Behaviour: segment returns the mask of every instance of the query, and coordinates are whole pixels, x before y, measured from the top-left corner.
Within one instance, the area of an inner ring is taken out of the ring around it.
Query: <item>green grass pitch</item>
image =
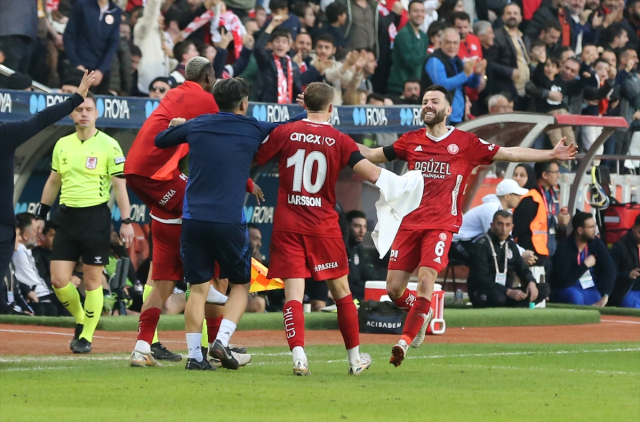
[[[1,357],[0,362],[0,421],[194,421],[198,420],[237,421],[507,421],[638,421],[640,413],[640,342],[572,345],[424,345],[419,349],[410,349],[408,358],[399,369],[388,364],[389,345],[363,346],[363,350],[371,354],[375,364],[360,377],[348,377],[344,348],[334,346],[320,346],[307,348],[312,377],[292,377],[291,356],[282,348],[253,349],[253,364],[236,372],[222,369],[215,372],[186,372],[183,362],[159,368],[128,368],[127,355]]]

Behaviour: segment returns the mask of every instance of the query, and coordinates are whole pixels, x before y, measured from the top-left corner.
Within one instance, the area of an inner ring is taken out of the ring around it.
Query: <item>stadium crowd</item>
[[[453,94],[451,125],[489,113],[532,111],[543,113],[625,117],[631,130],[615,132],[604,145],[604,154],[626,154],[633,145],[633,135],[640,127],[640,77],[637,70],[640,44],[640,0],[544,0],[540,1],[432,0],[424,1],[324,0],[304,1],[270,0],[7,0],[0,2],[0,63],[18,72],[10,77],[0,76],[0,88],[30,90],[34,80],[68,94],[76,93],[85,69],[96,71],[92,89],[96,94],[161,98],[185,81],[185,64],[198,55],[211,62],[218,79],[240,76],[252,84],[250,100],[282,104],[293,103],[309,83],[323,81],[334,87],[334,105],[368,105],[419,104],[426,85],[441,84]],[[580,213],[572,216],[560,208],[556,186],[559,172],[567,170],[559,163],[546,163],[535,167],[520,166],[515,175],[520,188],[511,185],[485,201],[492,209],[466,214],[465,223],[479,217],[469,234],[463,227],[450,256],[469,265],[472,275],[468,285],[471,302],[479,307],[542,301],[546,297],[569,303],[606,305],[609,295],[617,305],[640,307],[640,298],[627,293],[640,291],[638,253],[640,221],[609,251],[595,235],[593,219]],[[38,245],[30,214],[19,214],[17,245],[9,284],[16,304],[21,299],[23,312],[40,315],[57,315],[66,312],[53,293],[48,262],[55,227],[45,227],[46,239]],[[364,281],[384,277],[384,265],[374,265],[361,248],[368,221],[363,213],[353,211],[345,215],[343,231],[350,264],[349,282],[355,298],[362,301]],[[599,127],[550,129],[541,143],[575,142],[587,151],[602,131]],[[127,296],[131,309],[139,308],[146,274],[129,271]],[[249,306],[253,311],[279,310],[276,297],[253,296]],[[355,138],[369,146],[388,146],[396,139],[381,134]],[[310,291],[308,299],[318,311],[330,300],[326,287],[320,292]],[[259,228],[251,227],[253,257],[262,260]],[[114,261],[127,254],[116,234],[111,245]],[[487,259],[470,259],[470,249],[484,247]],[[103,285],[107,292],[115,268],[105,270]],[[575,296],[576,284],[594,294]],[[573,234],[564,239],[564,231],[573,217]],[[81,273],[74,273],[73,284],[81,285]],[[515,241],[503,247],[511,230]],[[543,221],[544,235],[533,226]],[[498,211],[515,208],[513,216]],[[501,258],[491,266],[491,256]],[[521,285],[513,284],[516,274]],[[175,308],[181,312],[185,302]]]

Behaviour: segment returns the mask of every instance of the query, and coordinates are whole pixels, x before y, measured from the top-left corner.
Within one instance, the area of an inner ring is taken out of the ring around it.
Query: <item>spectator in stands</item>
[[[504,95],[500,94],[492,95],[488,100],[488,104],[489,114],[504,113],[512,113],[514,110],[513,103],[510,102]]]
[[[525,87],[530,78],[529,57],[522,34],[518,28],[522,20],[520,7],[514,2],[504,7],[502,18],[504,26],[496,28],[494,45],[488,52],[487,60],[491,78],[488,82],[491,93],[508,92],[515,101],[517,110],[525,111],[528,107],[528,102],[525,96]]]
[[[347,38],[347,48],[358,50],[369,48],[375,52],[375,56],[379,56],[379,51],[377,39],[379,14],[377,2],[373,0],[338,0],[347,6],[347,18],[345,34]]]
[[[398,33],[395,39],[393,51],[392,55],[393,59],[388,85],[388,93],[398,94],[402,94],[404,83],[410,79],[420,79],[422,68],[426,60],[429,41],[425,33],[419,29],[422,24],[425,16],[425,8],[422,0],[414,0],[409,3],[409,22]]]
[[[33,81],[31,77],[27,74],[21,73],[15,73],[7,78],[3,78],[0,82],[0,87],[6,89],[22,91],[32,91],[32,87]]]
[[[525,261],[521,256],[517,245],[510,237],[510,233],[513,228],[513,217],[507,210],[499,210],[494,214],[489,231],[475,242],[469,266],[470,270],[467,285],[470,299],[474,307],[527,307],[531,302],[538,303],[547,298],[550,293],[550,287],[545,283],[537,283]],[[516,276],[520,279],[520,287],[513,287]]]
[[[185,1],[175,1],[167,11],[165,16],[174,16],[178,23],[179,29],[183,30],[197,18],[198,18],[208,11],[203,0],[189,0]],[[188,35],[187,39],[200,44],[208,35],[209,26],[203,25]]]
[[[532,44],[533,40],[538,39],[542,41],[546,47],[546,56],[549,57],[558,55],[561,45],[559,41],[562,34],[562,26],[555,20],[549,20],[542,28],[538,36],[529,38],[525,38],[529,46]]]
[[[450,250],[450,258],[461,260],[467,262],[472,252],[472,242],[477,238],[487,233],[491,226],[495,213],[500,210],[510,210],[516,208],[521,201],[522,196],[527,194],[528,190],[521,187],[513,179],[504,179],[497,185],[495,194],[489,194],[482,198],[482,204],[471,209],[464,214],[462,224],[458,233],[453,235],[453,244]]]
[[[126,22],[126,16],[123,16],[120,26],[120,33],[119,46],[117,51],[113,58],[110,73],[110,83],[109,90],[112,95],[117,96],[127,96],[131,92],[132,86],[132,72],[131,74],[132,62],[130,45],[131,28]]]
[[[480,83],[480,79],[484,74],[487,64],[486,60],[468,60],[464,62],[457,56],[459,49],[460,41],[460,37],[457,31],[452,28],[446,28],[443,33],[441,48],[435,51],[427,61],[426,66],[427,80],[423,85],[428,86],[432,84],[437,84],[442,85],[451,92],[453,93],[453,101],[452,105],[453,111],[449,118],[450,124],[457,124],[463,121],[465,106],[465,99],[463,88],[466,86],[473,88],[477,88]]]
[[[400,98],[401,101],[400,104],[421,105],[422,99],[420,95],[421,91],[420,80],[418,79],[409,79],[405,81],[401,97]]]
[[[25,2],[22,0],[4,0],[0,2],[0,41],[3,45],[3,54],[4,58],[1,63],[17,72],[26,73],[29,71],[32,55],[38,35],[38,10],[36,2]]]
[[[554,254],[557,248],[556,234],[558,230],[565,231],[571,217],[565,210],[561,210],[559,195],[556,189],[559,178],[559,164],[555,161],[535,163],[534,169],[536,177],[535,187],[531,189],[514,211],[514,222],[513,237],[520,246],[527,250],[534,251],[538,259],[532,270],[536,280],[540,281],[540,277],[545,273],[544,268],[550,268],[550,259]]]
[[[174,46],[173,50],[173,54],[176,59],[179,63],[170,75],[172,77],[179,83],[183,83],[186,79],[185,78],[185,70],[186,64],[191,58],[199,56],[198,50],[197,50],[193,41],[186,40],[179,42]],[[141,81],[137,84],[140,85]]]
[[[162,31],[164,26],[160,24],[162,0],[147,0],[143,16],[137,20],[134,29],[134,43],[140,50],[144,50],[145,54],[138,59],[137,73],[138,75],[137,88],[139,92],[146,94],[150,83],[157,77],[167,77],[176,66],[176,62],[167,55],[170,49],[166,44],[165,36]]]
[[[57,309],[52,300],[53,291],[47,285],[45,281],[40,276],[31,251],[37,244],[37,232],[36,228],[33,224],[35,218],[32,214],[26,213],[16,214],[18,234],[18,247],[13,255],[12,260],[15,270],[15,278],[20,284],[20,288],[29,305],[33,309],[35,316],[57,316]]]
[[[263,33],[257,38],[254,52],[257,64],[260,70],[259,77],[261,91],[259,95],[259,101],[283,104],[293,103],[298,94],[302,93],[299,66],[287,54],[291,46],[291,34],[287,28],[277,28],[286,18],[282,15],[275,15]],[[267,49],[267,42],[271,42],[271,48]]]
[[[630,39],[630,43],[635,45],[636,49],[640,47],[640,0],[628,0],[626,3],[625,19],[624,21],[627,32]]]
[[[590,67],[599,57],[598,48],[593,44],[584,45],[581,54],[581,60],[583,65]]]
[[[130,95],[135,96],[146,96],[139,91],[138,84],[139,75],[138,71],[138,67],[142,57],[142,53],[140,49],[137,45],[133,44],[131,47],[132,69],[131,68],[132,76],[132,89]]]
[[[536,187],[536,179],[535,174],[533,169],[530,165],[524,164],[518,164],[514,170],[513,179],[517,182],[519,186],[528,190],[532,189]]]
[[[536,68],[540,63],[545,63],[547,58],[546,50],[546,46],[542,40],[536,39],[531,43],[529,53],[529,59],[530,57],[529,65],[530,75],[534,75],[533,74]],[[596,59],[598,57],[596,49]]]
[[[359,51],[360,54],[366,54],[366,62],[363,68],[362,82],[359,89],[368,93],[372,93],[375,91],[372,80],[378,66],[378,61],[373,51],[369,49],[364,49]]]
[[[346,214],[347,223],[349,228],[349,237],[346,244],[346,248],[349,264],[349,274],[348,276],[349,286],[354,298],[360,301],[364,301],[365,287],[365,282],[376,279],[372,266],[363,248],[362,243],[367,232],[367,222],[365,213],[358,210],[353,210]]]
[[[73,70],[70,69],[65,76],[61,83],[61,87],[60,92],[64,94],[72,95],[76,93],[81,82],[82,78],[82,72],[78,70],[73,69]]]
[[[256,224],[250,223],[247,225],[249,236],[249,242],[252,252],[251,254],[253,259],[255,259],[262,264],[265,258],[260,249],[262,246],[262,236],[259,228]],[[264,313],[266,310],[266,301],[265,296],[255,293],[250,293],[246,310],[246,312],[259,313]]]
[[[553,301],[578,305],[591,305],[601,307],[605,306],[613,290],[616,277],[616,269],[605,243],[597,236],[597,225],[592,215],[578,210],[572,220],[573,233],[558,244],[558,248],[553,258],[553,270],[550,277]]]
[[[170,77],[157,77],[150,83],[149,88],[149,97],[153,99],[162,100],[169,90],[173,88],[177,85],[174,79]]]
[[[39,275],[45,282],[50,290],[52,291],[50,267],[52,246],[56,231],[53,225],[50,221],[47,221],[43,229],[39,246],[35,246],[31,251]],[[59,305],[59,309],[63,309],[65,308]],[[54,301],[59,303],[56,297]]]
[[[269,24],[279,17],[277,26],[282,29],[287,29],[290,31],[292,39],[296,39],[297,35],[301,29],[301,24],[299,18],[295,14],[289,13],[289,4],[288,0],[270,0],[269,7],[271,10],[271,16],[272,20]]]
[[[639,259],[640,255],[639,249],[640,241],[640,215],[638,215],[635,220],[632,228],[612,246],[610,253],[611,257],[616,268],[616,276],[615,285],[608,304],[612,306],[618,306],[632,308],[640,308],[640,263]]]
[[[71,65],[83,71],[87,69],[96,71],[96,77],[94,83],[94,93],[105,95],[109,94],[112,61],[119,47],[120,41],[120,23],[122,10],[109,0],[78,0],[74,5],[69,18],[64,35],[64,44],[67,57]]]
[[[306,70],[306,66],[311,62],[310,55],[313,45],[312,38],[307,32],[302,32],[298,34],[292,47],[293,47],[290,55],[293,59],[298,65],[302,69],[300,69],[303,74]]]
[[[530,39],[535,39],[543,33],[549,34],[550,28],[558,32],[557,36],[554,35],[556,47],[566,46],[570,46],[575,49],[577,40],[577,35],[575,29],[576,23],[571,19],[569,10],[564,7],[565,0],[544,0],[541,6],[534,14],[532,19],[528,24],[525,33]],[[551,40],[549,37],[546,43],[548,47],[551,47]],[[547,53],[550,53],[548,49]]]
[[[264,28],[267,21],[267,15],[266,11],[264,7],[260,5],[256,5],[255,10],[255,18],[259,28],[261,29]]]
[[[293,4],[292,12],[299,18],[301,25],[300,31],[308,34],[312,33],[316,25],[316,17],[313,9],[309,3],[305,1],[298,1]]]
[[[325,12],[328,24],[323,27],[318,29],[314,34],[314,38],[321,33],[328,33],[334,37],[335,41],[335,45],[337,49],[341,49],[345,47],[347,42],[345,36],[344,26],[347,20],[347,9],[345,5],[339,2],[335,1],[328,5]]]
[[[446,23],[439,21],[437,21],[430,25],[430,26],[427,32],[426,32],[429,39],[429,46],[427,50],[428,54],[432,54],[436,50],[441,48],[441,42],[444,31],[447,27]]]
[[[629,41],[629,38],[627,32],[620,23],[615,22],[600,32],[600,42],[601,46],[605,49],[609,49],[616,50],[625,47]]]
[[[336,50],[333,37],[329,33],[319,34],[316,40],[315,54],[310,55],[310,62],[306,70],[301,76],[301,80],[302,84],[307,85],[313,82],[325,82],[334,87],[334,97],[333,104],[338,105],[343,105],[343,98],[342,94],[343,90],[350,92],[357,90],[361,83],[364,76],[364,67],[367,65],[368,55],[365,51],[359,53],[355,51],[348,53],[344,62],[337,61],[334,57]]]

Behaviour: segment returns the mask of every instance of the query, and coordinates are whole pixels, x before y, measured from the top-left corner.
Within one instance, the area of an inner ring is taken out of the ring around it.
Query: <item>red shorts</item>
[[[436,230],[401,230],[398,231],[392,246],[388,269],[391,270],[399,270],[411,273],[418,267],[426,267],[431,268],[438,272],[442,271],[448,264],[448,254],[452,240],[453,235],[450,231]]]
[[[152,219],[151,224],[151,231],[153,240],[152,275],[152,280],[163,280],[181,282],[184,278],[184,274],[181,256],[180,241],[182,224],[166,224]]]
[[[294,278],[307,278],[311,276],[317,281],[337,279],[349,273],[348,261],[345,246],[342,238],[320,237],[290,232],[281,231],[272,233],[270,248],[270,267],[268,273],[268,278],[279,278],[283,279]]]
[[[157,180],[147,177],[131,174],[125,175],[127,185],[145,204],[150,210],[151,214],[161,219],[174,219],[182,216],[182,208],[188,177],[179,171],[175,171],[171,180]]]

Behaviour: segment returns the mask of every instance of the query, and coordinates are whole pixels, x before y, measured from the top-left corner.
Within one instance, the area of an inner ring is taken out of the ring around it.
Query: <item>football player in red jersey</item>
[[[302,304],[305,287],[305,278],[312,276],[315,281],[326,280],[337,306],[338,323],[348,353],[349,365],[349,374],[358,375],[372,363],[369,354],[359,354],[359,328],[357,312],[348,284],[349,266],[335,207],[335,186],[342,169],[348,165],[357,173],[374,184],[383,170],[364,159],[353,139],[336,130],[328,121],[332,112],[333,88],[325,83],[313,82],[306,88],[304,95],[304,104],[309,118],[277,127],[262,144],[255,159],[261,166],[278,155],[280,180],[278,198],[270,247],[270,265],[268,278],[280,278],[284,280],[286,302],[283,309],[286,336],[293,355],[294,375],[309,375],[308,361],[304,349],[304,317]]]
[[[401,338],[393,348],[390,363],[399,366],[405,357],[409,346],[418,347],[424,340],[426,330],[432,316],[431,299],[437,274],[447,266],[449,250],[453,234],[458,232],[462,221],[462,197],[468,177],[476,165],[489,165],[493,161],[532,162],[573,159],[577,151],[576,145],[565,146],[562,142],[552,150],[540,150],[518,147],[501,147],[483,141],[475,135],[447,126],[446,121],[452,110],[451,103],[453,95],[442,86],[434,85],[427,89],[422,101],[422,119],[428,128],[406,133],[392,145],[374,149],[358,145],[365,158],[374,163],[382,163],[397,159],[407,161],[409,170],[421,170],[424,180],[424,190],[420,207],[404,218],[392,246],[387,278],[387,292],[396,305],[409,312]],[[411,273],[419,266],[417,298],[406,289]]]

